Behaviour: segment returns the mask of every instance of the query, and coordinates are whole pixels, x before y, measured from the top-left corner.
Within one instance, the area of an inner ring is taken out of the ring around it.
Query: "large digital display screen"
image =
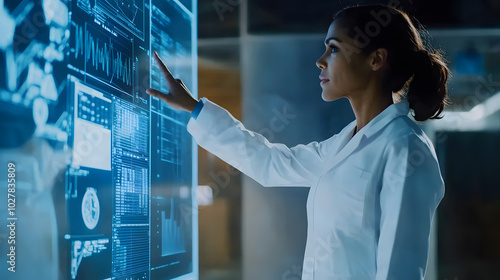
[[[197,179],[197,147],[186,129],[189,113],[175,111],[159,100],[144,93],[149,87],[168,92],[164,79],[152,56],[157,51],[176,78],[180,78],[193,94],[197,96],[197,21],[196,0],[0,0],[0,166],[0,262],[0,279],[198,279],[198,240],[196,191]]]

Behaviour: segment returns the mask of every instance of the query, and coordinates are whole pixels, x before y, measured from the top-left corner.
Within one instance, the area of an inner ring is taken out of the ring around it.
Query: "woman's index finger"
[[[154,53],[155,57],[160,69],[162,72],[167,82],[167,84],[169,87],[171,83],[175,82],[175,80],[173,76],[161,59],[156,51]]]

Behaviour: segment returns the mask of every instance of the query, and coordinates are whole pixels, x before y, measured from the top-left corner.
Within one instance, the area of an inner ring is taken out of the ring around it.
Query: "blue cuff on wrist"
[[[202,99],[200,99],[197,104],[193,110],[191,114],[191,116],[195,119],[197,118],[204,105]]]

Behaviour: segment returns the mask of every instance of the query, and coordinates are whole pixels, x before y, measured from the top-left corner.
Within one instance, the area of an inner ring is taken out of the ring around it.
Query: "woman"
[[[169,89],[168,95],[152,89],[146,90],[149,94],[163,100],[174,109],[192,112],[187,128],[198,144],[265,186],[310,186],[307,204],[308,232],[302,275],[302,279],[424,279],[428,255],[430,226],[436,209],[444,195],[444,186],[433,145],[426,135],[408,116],[410,107],[417,122],[438,118],[446,103],[449,71],[439,54],[426,51],[420,35],[407,14],[393,7],[382,5],[366,5],[345,8],[336,14],[326,36],[326,52],[318,59],[323,99],[329,101],[347,97],[357,118],[339,133],[322,142],[314,142],[289,148],[282,144],[270,143],[263,136],[248,130],[224,109],[205,98],[196,101],[182,82],[173,78],[156,53],[156,59],[163,70]]]

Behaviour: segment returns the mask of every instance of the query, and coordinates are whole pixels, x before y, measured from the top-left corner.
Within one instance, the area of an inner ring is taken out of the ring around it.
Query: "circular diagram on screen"
[[[82,214],[83,220],[87,228],[91,230],[95,228],[98,222],[100,213],[100,206],[98,197],[95,188],[87,188],[82,200]]]

